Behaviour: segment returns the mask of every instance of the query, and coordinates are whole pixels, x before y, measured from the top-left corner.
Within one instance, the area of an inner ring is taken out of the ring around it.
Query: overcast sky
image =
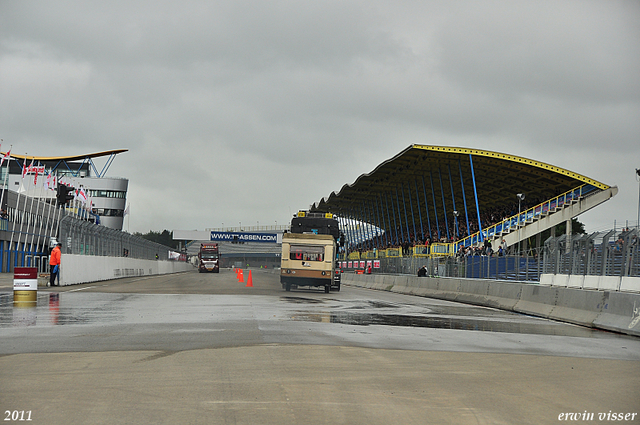
[[[640,1],[374,1],[265,1],[18,1],[0,0],[0,135],[3,152],[12,144],[14,153],[44,156],[73,155],[123,148],[130,151],[117,156],[107,176],[128,178],[131,213],[124,222],[129,231],[194,230],[223,226],[285,224],[297,210],[304,209],[413,144],[471,147],[523,156],[566,168],[619,188],[618,196],[581,217],[590,232],[637,220],[639,184],[634,170],[640,167]]]

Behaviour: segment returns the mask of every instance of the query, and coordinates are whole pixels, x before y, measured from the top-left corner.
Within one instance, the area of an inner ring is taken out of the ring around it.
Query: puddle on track
[[[582,337],[592,337],[605,336],[605,332],[575,325],[568,324],[526,317],[533,322],[525,323],[516,319],[511,321],[477,319],[466,317],[458,317],[420,316],[387,314],[338,312],[340,313],[301,313],[290,316],[293,321],[322,322],[361,326],[378,325],[383,326],[424,328],[494,332],[547,335]]]

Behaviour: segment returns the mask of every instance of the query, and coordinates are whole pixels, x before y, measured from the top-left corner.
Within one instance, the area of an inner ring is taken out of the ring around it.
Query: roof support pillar
[[[482,240],[484,240],[484,236],[482,232],[482,227],[479,208],[478,197],[474,171],[473,164],[472,154],[469,154],[469,155],[471,170],[473,185],[475,199],[477,215],[478,223],[478,230],[480,233],[481,238],[482,236]]]
[[[402,226],[402,222],[401,217],[402,217],[401,212],[397,187],[397,185],[395,189],[396,193],[396,202],[398,213],[398,217],[400,232],[400,243],[404,243],[405,240],[404,233]]]
[[[364,230],[362,223],[363,223],[362,218],[359,213],[360,212],[356,210],[354,214],[354,216],[356,219],[358,223],[357,228],[358,234],[358,238],[360,241],[359,245],[361,250],[364,246],[365,239]]]
[[[434,208],[434,214],[436,222],[436,229],[437,231],[438,241],[439,243],[441,237],[438,219],[437,208],[434,189],[433,182],[432,172],[430,170],[430,179],[432,192],[432,196]]]
[[[411,190],[410,183],[407,183],[408,187],[410,204],[410,208],[412,217],[413,229],[413,236],[414,236],[413,240],[416,241],[418,240],[415,222],[415,218],[414,211],[412,203]]]
[[[417,180],[417,179],[414,180],[415,186],[417,204],[417,208],[419,213],[419,218],[421,233],[421,240],[424,244],[425,236],[423,226],[423,220],[422,220],[420,204],[418,191]]]
[[[467,236],[471,235],[469,223],[468,211],[467,207],[466,198],[464,187],[464,183],[462,170],[461,166],[461,162],[459,159],[459,167],[461,183],[463,199],[464,203],[465,214],[467,227]]]
[[[378,198],[380,194],[376,197],[376,204],[375,202],[377,217],[378,215],[378,220],[382,225],[381,227],[384,233],[384,237],[385,247],[388,246],[388,229],[385,223],[384,218],[384,211],[381,206],[382,205],[379,206],[378,202]],[[382,211],[382,214],[379,212]]]
[[[365,224],[367,232],[368,243],[367,244],[371,250],[374,246],[374,234],[371,225],[372,220],[370,210],[368,210],[367,205],[365,201],[363,201],[363,208],[365,219]]]
[[[451,170],[450,164],[448,164],[448,168],[450,185],[452,196],[452,204],[454,215],[454,226],[455,238],[458,239],[459,237],[458,222],[457,215],[457,211],[455,202],[455,198],[452,179]]]
[[[448,225],[447,212],[444,193],[440,167],[438,167],[438,172],[441,190],[442,199],[443,205],[443,212],[447,237],[447,242],[450,242],[450,238]]]
[[[430,222],[428,202],[425,185],[424,179],[424,175],[421,176],[422,181],[423,191],[425,203],[425,208],[427,216],[428,233],[431,240],[433,239],[431,226]]]
[[[408,219],[406,208],[406,203],[404,193],[403,183],[400,184],[401,188],[402,196],[404,213],[405,217],[405,223],[407,234],[406,242],[411,244],[411,239],[410,235]]]
[[[395,232],[395,244],[399,244],[398,232],[398,228],[396,218],[395,211],[393,205],[393,198],[391,198],[391,210],[393,214],[393,218],[394,224],[393,224]],[[389,207],[387,202],[387,204],[387,210]],[[386,193],[385,195],[385,201],[386,199]]]

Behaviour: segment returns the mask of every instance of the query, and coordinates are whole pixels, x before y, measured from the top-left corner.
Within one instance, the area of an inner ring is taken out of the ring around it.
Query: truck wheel
[[[289,292],[291,289],[291,284],[287,283],[286,285],[285,283],[285,291]]]
[[[330,285],[326,285],[324,288],[324,292],[328,294],[329,292],[330,294]]]
[[[335,288],[334,286],[334,290],[338,292],[340,291],[340,284],[338,284]]]

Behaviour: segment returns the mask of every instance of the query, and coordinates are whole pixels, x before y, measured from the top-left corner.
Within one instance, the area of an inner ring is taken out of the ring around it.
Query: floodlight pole
[[[637,230],[640,229],[640,169],[636,169],[636,173],[639,178],[638,179],[639,184],[638,201],[638,208],[636,228]]]

